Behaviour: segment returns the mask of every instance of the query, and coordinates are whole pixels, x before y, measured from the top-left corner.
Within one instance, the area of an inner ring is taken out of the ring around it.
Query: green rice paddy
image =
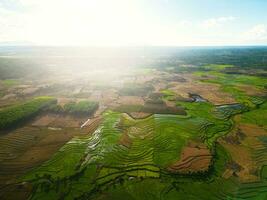
[[[266,113],[267,105],[265,96],[250,96],[236,86],[240,84],[251,85],[258,89],[263,89],[266,82],[263,78],[254,76],[225,74],[220,71],[233,66],[217,65],[203,67],[203,71],[195,72],[195,76],[211,75],[216,78],[200,80],[201,81],[220,85],[222,91],[231,94],[237,103],[229,105],[216,106],[209,102],[189,102],[176,99],[173,91],[167,89],[161,91],[163,95],[160,100],[167,100],[175,102],[176,106],[185,110],[186,115],[152,113],[149,117],[142,119],[134,119],[123,111],[133,112],[140,111],[141,107],[136,105],[121,107],[115,111],[107,111],[102,114],[103,120],[97,130],[91,135],[77,136],[67,143],[49,160],[20,178],[22,182],[29,182],[34,186],[30,199],[95,199],[108,200],[112,199],[147,200],[175,200],[179,199],[202,200],[243,200],[247,199],[260,200],[267,198],[267,140],[265,136],[256,138],[263,144],[252,151],[253,158],[259,167],[257,172],[260,180],[247,183],[241,183],[236,175],[224,178],[224,173],[227,167],[226,163],[234,161],[231,156],[217,140],[225,136],[236,127],[235,115],[240,117],[240,123],[257,125],[266,129],[267,122]],[[207,171],[188,174],[171,173],[167,168],[180,159],[183,148],[193,141],[206,144],[213,156],[212,164]],[[151,88],[141,87],[135,87],[128,95],[142,95]]]
[[[207,176],[217,183],[212,183],[204,176],[200,175],[192,176],[181,176],[173,174],[167,171],[166,167],[178,160],[182,149],[189,141],[203,141],[207,143],[211,149],[215,150],[215,142],[216,138],[230,130],[232,123],[228,120],[221,120],[212,114],[213,107],[208,103],[204,103],[183,104],[183,106],[187,106],[188,116],[170,115],[163,115],[157,114],[144,119],[135,120],[125,114],[110,111],[103,114],[104,119],[102,123],[92,136],[77,137],[73,139],[64,146],[48,161],[25,176],[20,180],[32,182],[35,188],[31,199],[58,199],[62,197],[65,199],[74,199],[72,198],[86,199],[94,197],[98,198],[97,193],[100,198],[103,193],[108,193],[113,199],[119,195],[125,195],[133,199],[153,199],[155,194],[159,196],[156,198],[173,199],[178,196],[185,197],[187,193],[182,194],[178,188],[182,187],[181,191],[191,192],[193,196],[197,197],[203,190],[208,190],[210,186],[220,189],[221,179],[216,177],[222,172],[224,160],[228,159],[224,152],[220,148],[215,152],[214,165]],[[127,134],[131,141],[130,146],[122,145],[119,141],[124,134]],[[135,194],[136,187],[141,187],[140,194]],[[152,191],[159,189],[159,191],[150,193],[148,188],[152,186]],[[215,193],[211,193],[206,199],[210,197],[215,197]],[[225,185],[226,188],[232,189],[232,186]],[[188,187],[189,182],[191,182],[191,187]],[[233,184],[229,181],[229,185]]]

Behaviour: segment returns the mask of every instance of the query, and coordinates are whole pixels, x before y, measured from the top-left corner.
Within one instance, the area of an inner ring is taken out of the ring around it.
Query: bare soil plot
[[[5,101],[3,100],[13,99],[17,97],[17,95],[13,93],[8,94],[4,95],[1,99],[1,100]]]
[[[128,148],[130,148],[132,144],[132,140],[131,139],[127,133],[124,133],[119,140],[119,144],[120,144]]]
[[[210,151],[204,144],[198,143],[192,143],[185,147],[184,147],[181,153],[181,158],[166,169],[169,171],[175,173],[179,173],[186,174],[190,173],[203,172],[208,170],[211,164],[212,158],[211,152]]]
[[[77,131],[54,130],[50,130],[45,128],[29,127],[23,127],[0,137],[0,160],[1,164],[0,169],[0,184],[7,181],[12,182],[13,178],[40,164],[51,157],[57,150],[73,137],[73,135],[78,134]]]
[[[142,97],[136,96],[120,96],[118,100],[117,101],[118,104],[127,105],[144,105],[144,101]]]
[[[137,119],[143,119],[148,117],[152,114],[151,113],[139,112],[130,112],[129,114],[132,118]]]
[[[48,113],[48,114],[43,115],[39,116],[32,122],[32,126],[49,127],[58,127],[62,128],[67,127],[78,128],[88,119],[85,117],[77,117],[69,115],[55,114]]]
[[[76,102],[75,98],[69,98],[59,97],[61,98],[57,98],[57,104],[63,107],[65,104],[72,102]]]
[[[106,104],[104,105],[108,105],[112,103],[117,100],[119,96],[116,90],[112,89],[108,89],[110,90],[106,90],[103,94],[103,98],[101,99],[101,103]]]
[[[82,132],[85,132],[86,134],[93,133],[97,128],[102,120],[102,117],[100,116],[98,116],[91,119],[87,119],[89,120],[82,128]]]
[[[216,105],[236,103],[235,99],[229,94],[227,93],[222,92],[219,85],[214,84],[204,83],[198,82],[192,78],[189,77],[186,79],[190,81],[183,83],[176,83],[174,87],[170,88],[169,89],[173,91],[177,94],[183,96],[181,97],[187,98],[189,97],[188,93],[197,94],[208,100],[210,102]]]
[[[57,152],[60,148],[74,136],[84,134],[92,134],[97,128],[102,118],[93,118],[81,129],[80,127],[76,128],[65,127],[61,128],[53,128],[38,126],[28,126],[17,129],[7,134],[0,136],[0,187],[5,186],[3,185],[14,183],[17,177],[32,169],[33,168],[38,166],[47,160],[49,160],[53,154]],[[34,123],[40,123],[37,125],[43,125],[49,121],[46,115],[43,119],[42,117]],[[65,119],[60,119],[63,121]]]
[[[101,91],[95,90],[97,91],[92,91],[92,92],[89,98],[91,101],[95,101],[100,102],[102,100],[103,96],[103,92]]]
[[[27,183],[18,184],[15,184],[7,185],[1,188],[0,189],[0,196],[1,200],[24,200],[29,199],[30,196],[32,191],[32,187],[31,184]]]
[[[259,141],[258,136],[266,136],[267,134],[266,130],[258,126],[250,124],[239,124],[237,128],[232,131],[228,136],[221,139],[219,141],[223,146],[230,154],[234,162],[241,167],[238,171],[230,167],[224,173],[224,178],[229,178],[230,176],[237,175],[242,182],[257,181],[261,178],[257,174],[259,168],[258,164],[254,158],[253,154],[258,148],[262,148],[263,144]],[[240,137],[240,132],[244,135]]]
[[[267,91],[265,90],[260,89],[250,85],[237,85],[237,88],[242,91],[246,93],[247,95],[254,96],[260,96],[265,95]]]
[[[159,80],[160,81],[155,82],[153,85],[155,89],[155,92],[159,92],[164,89],[166,89],[166,88],[168,84],[165,82],[163,82]]]
[[[144,84],[144,83],[152,81],[155,77],[155,75],[153,74],[148,74],[144,76],[140,75],[136,76],[134,80],[136,83],[140,84]]]
[[[32,95],[40,89],[36,87],[30,87],[25,89],[24,88],[21,92],[20,90],[20,94],[25,96],[28,95]]]

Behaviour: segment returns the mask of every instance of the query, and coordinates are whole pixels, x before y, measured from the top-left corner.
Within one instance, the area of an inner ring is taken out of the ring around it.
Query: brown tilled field
[[[185,147],[184,147],[181,153],[181,158],[166,169],[170,171],[171,172],[176,173],[187,174],[191,173],[204,172],[208,170],[211,164],[212,160],[212,155],[209,149],[203,144],[192,143]]]
[[[220,144],[222,144],[225,149],[229,152],[234,162],[236,162],[239,166],[243,166],[238,170],[228,168],[224,174],[225,177],[229,177],[234,175],[234,174],[238,176],[240,180],[244,182],[249,181],[258,181],[259,177],[257,176],[258,166],[257,161],[253,158],[255,158],[255,152],[256,150],[264,147],[262,143],[258,140],[257,136],[265,136],[267,133],[264,129],[255,125],[247,124],[239,124],[237,128],[236,128],[226,137],[219,140]],[[241,138],[239,132],[240,132],[244,135]]]

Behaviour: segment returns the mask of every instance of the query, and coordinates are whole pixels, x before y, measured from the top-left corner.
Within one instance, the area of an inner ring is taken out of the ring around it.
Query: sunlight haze
[[[216,1],[216,6],[212,0],[197,1],[157,0],[153,1],[131,0],[42,0],[0,0],[0,42],[10,44],[51,45],[114,46],[136,46],[140,45],[179,46],[222,45],[248,45],[267,44],[267,21],[264,11],[267,6],[267,2],[263,0],[250,1],[246,0],[241,1],[237,0],[230,1],[224,0]]]

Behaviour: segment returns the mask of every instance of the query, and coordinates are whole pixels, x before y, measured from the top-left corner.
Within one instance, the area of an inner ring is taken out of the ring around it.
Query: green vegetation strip
[[[98,109],[99,105],[99,103],[98,102],[83,100],[84,101],[74,102],[70,102],[64,105],[63,107],[55,104],[48,107],[47,110],[51,112],[60,113],[66,113],[76,115],[91,115]]]
[[[0,110],[0,129],[3,129],[10,128],[17,125],[17,124],[22,122],[33,116],[39,112],[42,109],[52,104],[56,103],[56,99],[51,97],[39,97],[34,99],[33,99],[24,103],[8,107],[2,110]]]

